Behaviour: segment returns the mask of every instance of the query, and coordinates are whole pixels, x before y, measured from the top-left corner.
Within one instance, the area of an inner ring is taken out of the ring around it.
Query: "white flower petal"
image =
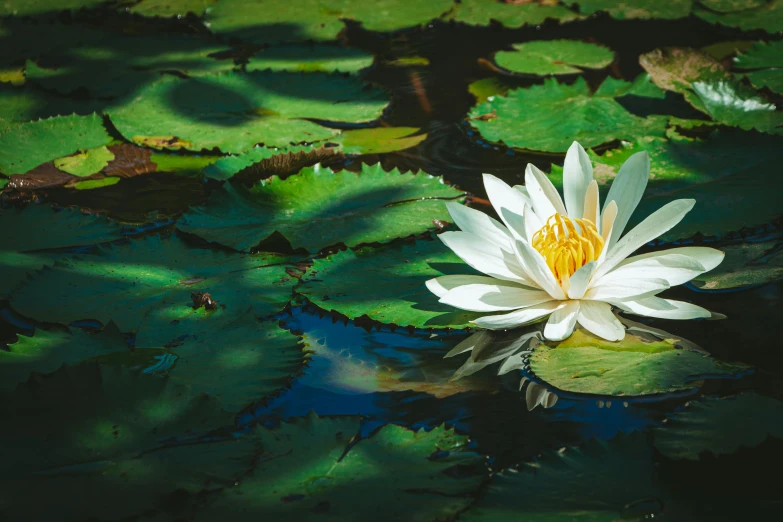
[[[685,283],[705,271],[705,267],[694,258],[674,253],[652,256],[647,254],[626,259],[617,267],[605,275],[594,284],[598,285],[607,280],[615,281],[620,280],[630,280],[650,278],[657,278],[666,280],[670,286],[676,286]]]
[[[542,304],[533,306],[506,314],[486,316],[478,318],[472,322],[478,326],[489,329],[495,330],[512,328],[524,325],[537,320],[550,314],[559,307],[563,306],[562,302],[553,300]]]
[[[567,338],[573,333],[580,305],[579,301],[567,301],[564,306],[554,311],[550,316],[544,330],[544,337],[551,341],[561,341]]]
[[[565,207],[556,188],[545,174],[532,164],[528,164],[525,173],[525,184],[528,190],[534,211],[541,220],[545,222],[549,217],[556,213],[566,215]]]
[[[648,152],[644,151],[633,155],[624,162],[612,183],[604,207],[612,201],[616,202],[618,209],[613,231],[608,243],[610,248],[618,241],[626,225],[641,199],[648,182],[650,167],[650,161]]]
[[[529,192],[525,186],[523,185],[514,185],[512,188],[522,193],[526,198],[530,199]]]
[[[441,297],[440,302],[460,309],[479,312],[489,312],[515,310],[546,302],[552,299],[549,294],[541,290],[524,289],[520,287],[515,287],[496,285],[473,284],[456,287]]]
[[[471,267],[485,274],[498,279],[517,282],[530,286],[539,286],[525,275],[525,271],[514,254],[506,252],[498,246],[478,236],[464,232],[446,232],[438,235],[441,241]]]
[[[524,208],[523,218],[525,227],[525,237],[521,238],[517,237],[517,239],[524,239],[529,242],[531,241],[536,232],[542,228],[544,224],[529,205]]]
[[[611,302],[631,300],[635,300],[654,295],[670,287],[668,283],[665,279],[624,279],[616,280],[611,278],[607,278],[589,289],[584,295],[584,299],[589,300]]]
[[[537,251],[526,241],[522,240],[515,241],[515,248],[527,276],[534,281],[541,288],[547,292],[555,299],[564,300],[566,297],[564,293],[541,254]]]
[[[612,313],[610,304],[596,301],[581,301],[577,318],[577,322],[587,330],[597,336],[610,341],[618,341],[623,339],[625,335],[625,331],[623,326]]]
[[[509,229],[519,226],[522,218],[524,206],[533,204],[530,199],[519,191],[511,187],[502,180],[490,174],[483,174],[483,181],[488,197],[496,212]],[[517,231],[521,233],[522,229]]]
[[[600,231],[605,244],[602,252],[609,252],[608,242],[609,236],[611,235],[614,223],[617,213],[617,203],[613,201],[605,205],[601,217]]]
[[[439,297],[443,297],[446,293],[455,288],[460,286],[477,284],[492,285],[498,285],[517,286],[512,282],[507,282],[486,276],[470,275],[447,275],[428,280],[425,284],[432,293]]]
[[[613,303],[621,309],[627,312],[642,316],[666,319],[684,320],[700,318],[711,318],[711,312],[701,307],[686,302],[664,299],[656,297],[648,297],[643,299],[632,301],[627,301],[620,303]]]
[[[563,176],[563,189],[566,209],[570,218],[582,218],[585,208],[585,198],[590,182],[593,181],[593,168],[590,159],[582,146],[578,143],[575,140],[569,148],[565,157]]]
[[[482,212],[468,207],[462,204],[454,202],[448,202],[446,205],[448,211],[456,225],[464,232],[470,233],[486,239],[507,251],[513,252],[512,239],[508,231],[503,225],[493,218]]]
[[[567,294],[570,299],[582,299],[598,266],[598,262],[594,261],[581,266],[570,278],[570,285]]]
[[[591,180],[587,188],[584,199],[584,208],[582,218],[591,221],[596,227],[599,233],[601,232],[599,197],[599,191],[597,182],[595,180]]]
[[[694,206],[696,200],[688,199],[682,199],[668,203],[645,219],[612,247],[610,247],[606,256],[600,264],[599,269],[593,277],[597,280],[607,273],[640,247],[646,244],[677,225]],[[615,223],[613,229],[617,228]]]

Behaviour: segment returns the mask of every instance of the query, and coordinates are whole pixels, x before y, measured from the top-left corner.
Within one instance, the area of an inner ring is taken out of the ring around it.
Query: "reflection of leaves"
[[[61,259],[53,267],[37,272],[11,296],[13,307],[21,313],[46,321],[68,323],[82,319],[94,319],[106,323],[113,318],[122,331],[136,330],[148,310],[183,309],[189,304],[191,291],[208,291],[234,314],[246,310],[252,305],[260,316],[277,312],[288,301],[293,283],[285,270],[286,258],[272,254],[242,255],[207,249],[190,248],[175,236],[167,240],[154,236],[116,247],[101,248],[95,254]]]
[[[0,494],[0,510],[8,520],[58,520],[69,521],[132,518],[152,509],[178,491],[195,492],[228,486],[251,467],[250,459],[241,458],[252,453],[256,446],[251,439],[160,448],[174,437],[193,437],[232,423],[233,416],[221,410],[216,400],[195,393],[189,388],[158,377],[130,373],[122,369],[84,365],[74,368],[63,368],[51,376],[33,379],[0,401],[0,412],[7,426],[0,435],[0,481],[4,485]],[[51,502],[35,501],[42,494]]]
[[[591,95],[585,79],[580,78],[572,85],[560,84],[554,79],[545,80],[544,84],[526,88],[515,89],[504,96],[498,96],[475,107],[471,113],[472,123],[487,140],[500,141],[511,147],[552,152],[565,152],[574,140],[579,141],[584,147],[593,147],[618,139],[630,139],[641,136],[663,136],[667,118],[659,116],[640,118],[628,112],[611,96],[603,95],[600,90]],[[480,116],[494,112],[496,117],[482,120]],[[520,126],[519,121],[526,121]]]
[[[304,361],[304,354],[297,337],[278,327],[277,322],[259,322],[251,309],[244,312],[223,310],[207,311],[203,309],[193,310],[184,306],[179,308],[152,309],[141,325],[136,338],[136,347],[168,346],[177,357],[176,364],[167,374],[170,380],[190,386],[194,389],[218,398],[226,411],[237,412],[252,403],[263,399],[282,389],[301,368]]]
[[[576,74],[580,73],[583,68],[598,69],[608,66],[614,59],[613,52],[605,47],[600,45],[587,43],[576,40],[549,40],[547,41],[534,41],[514,45],[514,51],[500,51],[495,56],[495,60],[498,65],[513,72],[541,75]]]
[[[109,143],[111,139],[104,127],[101,117],[94,113],[89,116],[62,116],[26,123],[14,125],[0,133],[0,171],[6,175],[24,173],[45,162],[71,154],[79,150],[95,148]]]
[[[316,260],[296,290],[321,308],[338,312],[352,319],[365,315],[372,319],[386,324],[393,323],[401,326],[462,328],[469,325],[469,321],[476,318],[478,314],[455,309],[450,306],[439,303],[438,298],[426,288],[425,281],[443,275],[465,274],[471,272],[470,268],[439,241],[417,241],[406,245],[393,245],[383,248],[363,248],[356,252],[349,250]]]
[[[15,343],[8,345],[9,351],[0,350],[0,389],[14,389],[19,382],[26,381],[32,373],[49,373],[55,371],[64,364],[73,365],[93,357],[119,352],[128,352],[128,347],[124,338],[114,323],[109,323],[101,332],[91,334],[75,329],[68,333],[60,331],[46,331],[39,328],[32,337],[20,335]]]
[[[191,209],[178,224],[178,229],[241,251],[248,251],[276,231],[282,233],[294,248],[305,248],[312,252],[340,243],[353,247],[363,243],[384,242],[434,229],[433,219],[450,219],[441,198],[450,199],[460,196],[461,192],[443,183],[442,179],[424,174],[402,174],[396,169],[387,173],[378,165],[364,166],[359,174],[345,170],[336,172],[318,165],[282,180],[273,177],[248,189],[229,184],[212,194],[204,207]]]
[[[51,263],[64,254],[51,252],[33,252],[39,250],[92,245],[119,239],[123,236],[121,227],[102,216],[86,215],[75,209],[64,209],[57,213],[45,205],[28,204],[22,211],[12,208],[0,209],[0,233],[3,239],[0,245],[0,263],[3,267],[0,279],[0,296],[4,296],[25,279],[26,274]]]
[[[515,522],[525,520],[610,522],[620,520],[639,520],[661,512],[663,507],[663,493],[658,483],[653,453],[644,435],[637,433],[628,435],[621,433],[608,442],[593,439],[581,447],[545,453],[534,462],[521,465],[494,475],[476,503],[459,518],[462,522]]]
[[[622,341],[614,342],[605,341],[590,335],[578,329],[569,339],[559,343],[540,344],[533,352],[530,358],[530,368],[536,376],[555,388],[568,392],[604,395],[634,396],[693,389],[693,381],[709,377],[716,378],[733,376],[747,370],[748,366],[720,362],[700,353],[684,349],[675,349],[676,340],[648,340],[628,333]]]
[[[666,424],[655,430],[654,441],[655,448],[669,458],[697,460],[704,453],[719,455],[735,453],[740,447],[753,447],[759,445],[769,437],[783,439],[783,403],[775,399],[749,392],[732,397],[720,398],[707,398],[697,402],[690,402],[683,411],[672,414]]]
[[[451,519],[469,504],[473,493],[483,480],[482,458],[463,449],[468,440],[443,427],[417,433],[398,426],[386,426],[369,438],[360,440],[342,456],[360,426],[356,418],[319,418],[312,414],[294,423],[285,423],[275,430],[258,428],[248,437],[258,437],[264,450],[253,471],[234,487],[226,489],[198,513],[195,520],[212,520],[216,517],[238,521],[268,519],[290,519],[305,522],[331,516],[345,522],[377,519],[382,505],[382,519],[426,521]]]
[[[148,143],[154,137],[158,148],[184,148],[195,151],[216,148],[224,152],[241,153],[260,143],[270,146],[287,146],[293,143],[321,141],[337,135],[339,131],[316,124],[303,118],[351,122],[365,122],[379,117],[388,100],[378,89],[365,89],[363,83],[355,78],[317,73],[256,72],[249,73],[228,73],[200,78],[184,79],[168,76],[141,89],[132,100],[109,109],[111,120],[120,132],[131,141]]]

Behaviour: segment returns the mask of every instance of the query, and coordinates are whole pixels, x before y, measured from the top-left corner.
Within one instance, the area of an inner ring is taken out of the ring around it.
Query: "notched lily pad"
[[[772,34],[783,31],[783,0],[703,0],[695,5],[694,10],[695,15],[709,22],[742,29],[746,31],[760,29]]]
[[[720,398],[706,398],[700,401],[689,402],[684,410],[671,414],[667,422],[654,430],[654,447],[668,458],[677,459],[698,460],[703,454],[721,455],[732,454],[742,447],[755,447],[770,438],[783,439],[783,404],[779,400],[752,392],[746,392],[735,396]]]
[[[675,347],[676,341],[667,339],[645,342],[634,336],[627,336],[623,341],[611,342],[596,338],[580,329],[569,338],[559,343],[550,343],[539,345],[530,356],[530,368],[538,378],[557,389],[573,393],[614,396],[635,396],[664,393],[694,389],[694,381],[709,378],[720,378],[733,377],[749,370],[745,365],[720,362],[702,353]]]
[[[458,199],[463,193],[443,183],[443,179],[425,174],[401,174],[397,169],[386,173],[379,164],[373,166],[364,166],[359,174],[345,170],[337,172],[319,165],[304,169],[298,174],[282,180],[275,176],[248,189],[240,185],[228,184],[213,193],[203,207],[193,208],[177,223],[180,230],[241,251],[248,251],[275,232],[282,233],[294,248],[304,248],[312,252],[341,243],[351,247],[366,243],[384,242],[434,229],[433,219],[449,219],[443,200]]]
[[[364,248],[355,252],[350,250],[337,253],[323,259],[317,259],[295,291],[323,309],[335,311],[352,319],[363,316],[382,323],[425,328],[463,328],[469,326],[469,321],[476,318],[479,314],[464,311],[439,303],[438,298],[426,288],[425,281],[439,276],[471,273],[471,269],[438,240],[428,241],[420,240],[409,244],[393,245],[383,248]]]
[[[293,423],[283,423],[276,429],[257,428],[250,436],[261,441],[263,452],[252,472],[235,485],[226,489],[198,513],[195,520],[212,520],[218,516],[241,522],[268,517],[275,519],[289,518],[304,522],[322,520],[324,516],[349,513],[357,520],[377,517],[379,506],[383,505],[384,517],[393,520],[406,519],[414,512],[420,520],[450,519],[467,506],[484,478],[483,458],[465,449],[467,439],[441,426],[429,431],[414,432],[398,426],[387,425],[367,439],[360,440],[344,454],[358,432],[359,422],[356,417],[320,418],[312,414]],[[460,469],[459,475],[449,471]]]
[[[734,58],[734,68],[745,72],[741,73],[757,88],[768,87],[772,92],[783,93],[783,42],[779,41],[771,42],[757,42],[745,52],[740,54]]]
[[[206,177],[217,180],[227,180],[235,176],[242,181],[256,181],[276,175],[286,175],[297,171],[304,167],[317,163],[322,160],[340,154],[340,149],[333,147],[296,146],[274,149],[263,147],[256,147],[242,154],[223,157],[202,170]]]
[[[601,45],[582,42],[577,40],[546,40],[544,41],[534,41],[514,45],[514,51],[500,51],[495,56],[495,62],[500,66],[512,72],[540,75],[580,74],[583,69],[601,69],[611,64],[614,58],[613,51]]]

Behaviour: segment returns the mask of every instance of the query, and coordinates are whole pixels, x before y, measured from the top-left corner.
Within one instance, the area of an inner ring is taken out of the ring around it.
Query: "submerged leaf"
[[[414,432],[400,426],[388,425],[367,439],[362,439],[351,445],[359,428],[358,418],[320,418],[312,414],[293,423],[283,423],[275,431],[259,427],[249,436],[260,440],[264,452],[251,473],[235,485],[226,489],[198,513],[195,520],[212,520],[216,517],[224,517],[237,522],[252,521],[260,518],[289,519],[305,522],[322,520],[324,516],[350,513],[351,520],[376,519],[381,505],[385,519],[426,521],[452,518],[471,502],[471,495],[483,481],[483,458],[465,449],[467,439],[441,426],[429,431]],[[458,477],[448,471],[457,468],[462,470]]]
[[[366,315],[371,319],[383,323],[428,328],[439,327],[464,328],[480,314],[458,310],[453,307],[439,303],[438,298],[426,288],[425,281],[439,276],[472,273],[471,269],[439,241],[420,241],[411,244],[393,245],[383,248],[364,248],[355,252],[350,250],[337,253],[323,259],[316,259],[296,291],[323,309],[336,311],[352,319]]]
[[[284,180],[274,177],[250,188],[229,184],[212,194],[205,206],[192,209],[182,217],[177,227],[181,230],[241,251],[248,251],[275,232],[282,233],[294,248],[304,248],[312,252],[341,243],[351,247],[366,243],[383,242],[434,229],[433,219],[450,219],[442,200],[459,198],[463,193],[443,183],[443,179],[423,174],[402,174],[396,169],[387,173],[379,165],[364,166],[359,174],[345,170],[338,172],[316,165]]]

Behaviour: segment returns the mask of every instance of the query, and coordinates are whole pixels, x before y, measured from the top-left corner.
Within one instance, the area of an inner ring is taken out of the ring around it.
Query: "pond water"
[[[779,166],[783,156],[783,3],[773,0],[493,1],[216,0],[0,1],[0,517],[9,521],[345,520],[498,522],[772,520],[783,510],[776,473],[783,462],[783,265]],[[681,224],[640,248],[643,253],[683,246],[711,246],[727,253],[721,266],[661,295],[714,311],[712,318],[681,321],[640,317],[616,310],[627,331],[622,342],[605,341],[580,328],[561,343],[544,339],[543,322],[507,331],[476,330],[470,315],[441,304],[423,285],[430,277],[471,271],[435,237],[455,229],[445,203],[462,203],[496,217],[481,178],[484,172],[521,186],[529,162],[541,169],[562,192],[564,155],[574,139],[586,147],[603,199],[626,158],[647,150],[652,164],[647,190],[629,226],[675,198],[693,198],[697,205]]]

